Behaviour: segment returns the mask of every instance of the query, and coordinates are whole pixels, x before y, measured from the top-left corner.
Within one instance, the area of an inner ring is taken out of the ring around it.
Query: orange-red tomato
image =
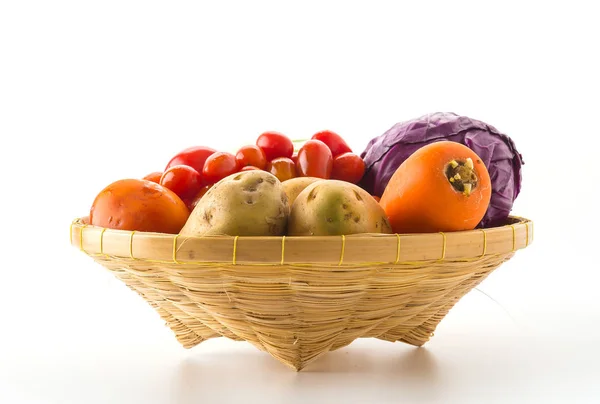
[[[261,134],[257,139],[256,143],[265,153],[267,161],[270,161],[276,158],[281,157],[291,158],[294,149],[292,141],[286,136],[278,132],[270,131]]]
[[[346,143],[341,136],[334,132],[329,130],[325,130],[317,133],[312,136],[312,139],[320,140],[326,144],[332,152],[332,156],[334,157],[343,153],[352,152],[351,148]]]
[[[201,188],[203,183],[201,175],[194,169],[188,166],[181,165],[171,167],[165,171],[160,180],[160,184],[176,193],[184,201],[189,198],[193,197],[198,193]]]
[[[440,141],[421,147],[401,164],[392,176],[381,198],[380,204],[383,208],[395,233],[451,232],[474,229],[481,220],[488,208],[491,196],[491,183],[488,171],[479,156],[466,146],[456,142]]]
[[[190,200],[191,201],[187,203],[188,208],[191,212],[195,208],[197,204],[206,193],[214,184],[210,184],[203,187],[202,187],[195,197]]]
[[[298,176],[311,177],[315,177],[325,179],[329,179],[331,175],[333,160],[331,151],[326,144],[319,140],[308,140],[300,149],[298,153],[297,172]]]
[[[361,157],[353,153],[347,152],[349,153],[343,153],[337,156],[333,159],[333,163],[331,175],[331,179],[343,180],[355,184],[361,180],[365,171],[365,163]]]
[[[238,171],[238,166],[236,158],[233,154],[225,152],[217,152],[208,157],[204,165],[203,172],[204,179],[206,183],[215,183],[224,178]]]
[[[296,168],[294,162],[289,158],[284,157],[281,157],[274,159],[270,162],[267,165],[266,171],[268,171],[275,176],[282,182],[292,178],[296,177]]]
[[[153,172],[142,178],[145,180],[152,181],[150,182],[160,183],[160,180],[163,174],[163,172]]]
[[[261,148],[255,145],[247,145],[240,148],[236,155],[238,167],[242,168],[248,166],[254,166],[260,169],[265,169],[267,162],[265,154]]]
[[[105,187],[96,197],[90,210],[89,220],[92,225],[107,228],[123,230],[177,234],[185,224],[189,216],[189,210],[181,199],[173,192],[167,188],[153,182],[141,179],[123,179],[114,182]]]

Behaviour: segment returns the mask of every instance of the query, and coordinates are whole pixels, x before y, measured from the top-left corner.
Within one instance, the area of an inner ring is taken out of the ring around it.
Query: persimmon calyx
[[[464,160],[452,160],[446,165],[445,174],[450,184],[454,190],[461,193],[466,196],[469,196],[478,185],[478,178],[474,168],[474,164],[472,158],[468,158]]]

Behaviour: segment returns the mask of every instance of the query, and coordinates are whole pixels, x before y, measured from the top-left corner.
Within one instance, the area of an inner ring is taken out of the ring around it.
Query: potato
[[[307,186],[322,179],[314,177],[296,177],[291,179],[287,180],[282,183],[284,190],[286,193],[290,206],[291,206],[297,197],[299,193],[303,191]]]
[[[334,180],[320,180],[309,185],[300,193],[292,205],[288,226],[288,234],[292,236],[304,236],[313,235],[317,236],[338,235],[345,235],[363,233],[392,233],[391,227],[383,209],[371,195],[356,185],[344,181]]]
[[[216,183],[199,201],[180,233],[181,235],[190,236],[225,235],[236,236],[276,236],[285,235],[290,208],[287,197],[280,182],[273,174],[260,170],[253,170],[233,174]]]

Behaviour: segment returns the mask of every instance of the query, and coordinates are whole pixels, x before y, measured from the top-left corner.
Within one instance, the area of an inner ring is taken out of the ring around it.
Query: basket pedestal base
[[[224,336],[233,340],[249,342],[257,348],[270,354],[277,360],[298,371],[325,354],[351,344],[357,338],[375,338],[392,342],[398,341],[420,347],[429,340],[439,323],[460,299],[513,254],[508,254],[500,258],[485,258],[470,263],[471,269],[460,268],[450,272],[445,266],[420,268],[411,267],[409,272],[416,274],[421,271],[428,276],[412,277],[400,274],[412,287],[398,283],[388,286],[388,290],[378,296],[376,280],[393,277],[394,272],[404,272],[408,269],[401,266],[349,270],[360,273],[359,278],[371,273],[374,282],[363,282],[346,292],[354,295],[351,301],[354,310],[344,310],[338,313],[339,318],[336,322],[324,323],[317,317],[302,316],[302,302],[298,301],[287,316],[287,322],[278,312],[278,306],[289,304],[294,295],[288,289],[293,285],[284,285],[280,291],[281,302],[273,302],[271,318],[269,306],[258,308],[251,302],[244,303],[244,291],[234,284],[219,285],[225,289],[218,304],[205,300],[204,292],[192,290],[193,284],[177,285],[181,281],[164,282],[165,274],[156,274],[161,270],[151,266],[139,267],[139,263],[131,263],[135,268],[102,261],[102,257],[96,258],[131,289],[137,293],[152,306],[173,332],[179,343],[185,348],[191,348],[208,339]],[[373,305],[388,308],[380,313],[360,314],[362,305]],[[323,295],[324,302],[344,295],[343,291],[329,296]],[[316,311],[311,301],[306,301],[307,313]],[[189,278],[194,268],[182,269]],[[432,281],[432,275],[438,270],[438,281]],[[334,288],[325,282],[324,287],[331,292]],[[347,304],[349,300],[340,298],[340,304]],[[273,285],[262,285],[266,291]],[[265,321],[271,322],[265,329]],[[255,324],[251,315],[256,317]]]

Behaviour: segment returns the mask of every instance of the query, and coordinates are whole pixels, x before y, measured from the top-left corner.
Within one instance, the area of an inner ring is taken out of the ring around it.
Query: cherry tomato
[[[282,157],[291,158],[293,153],[293,143],[288,137],[278,132],[269,131],[261,134],[256,141],[256,145],[264,151],[267,161],[270,161],[278,157]]]
[[[244,146],[237,152],[236,157],[237,162],[239,167],[254,166],[260,169],[265,169],[267,162],[265,154],[261,148],[255,145],[247,145],[249,146]]]
[[[280,157],[274,159],[267,164],[266,170],[277,177],[281,182],[296,177],[296,167],[293,161],[289,158],[284,157]]]
[[[169,189],[175,193],[183,200],[185,200],[197,194],[202,186],[202,177],[196,170],[191,167],[183,165],[177,165],[171,167],[164,172],[160,180],[160,185],[161,185]]]
[[[333,158],[334,157],[343,153],[352,152],[351,148],[348,145],[341,136],[334,132],[329,130],[325,130],[317,133],[313,135],[312,139],[319,140],[323,142],[328,146],[332,153]]]
[[[298,156],[297,170],[298,176],[323,178],[324,179],[329,179],[331,175],[333,161],[332,154],[330,150],[325,143],[319,140],[309,140],[299,149]]]
[[[142,178],[145,180],[146,180],[159,184],[160,182],[160,180],[163,174],[163,172],[153,172]]]
[[[239,171],[236,159],[233,154],[225,152],[216,152],[208,157],[204,165],[203,172],[204,179],[206,183],[215,183],[224,178]]]
[[[177,165],[186,165],[191,167],[195,169],[198,173],[202,173],[205,162],[208,157],[216,152],[216,150],[208,147],[200,146],[194,146],[183,150],[174,156],[169,162],[166,167],[165,171],[171,167]]]
[[[347,152],[349,153],[344,153],[337,156],[333,159],[333,166],[331,174],[331,178],[333,179],[346,181],[354,184],[358,183],[363,177],[365,170],[365,163],[361,157],[353,153]]]
[[[242,171],[247,171],[258,170],[262,170],[257,167],[249,165],[250,166],[246,166],[239,170]]]
[[[213,185],[214,184],[209,184],[211,185],[206,185],[202,187],[198,193],[191,199],[186,204],[191,213],[197,204],[200,200]]]

